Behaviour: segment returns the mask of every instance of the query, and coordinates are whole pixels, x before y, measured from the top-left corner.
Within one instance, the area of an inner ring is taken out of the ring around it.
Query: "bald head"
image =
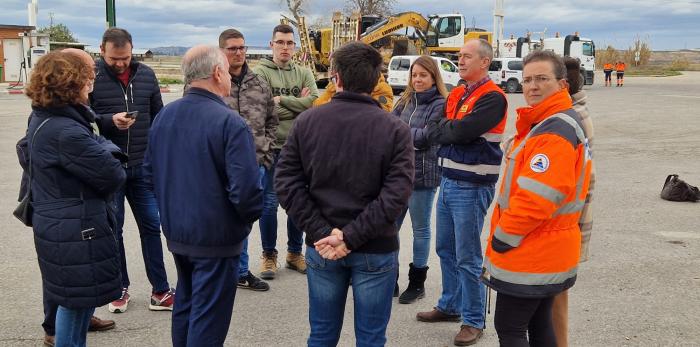
[[[83,50],[74,48],[66,48],[61,51],[61,52],[73,55],[81,59],[89,68],[94,70],[95,66],[95,63],[93,58],[88,53]]]

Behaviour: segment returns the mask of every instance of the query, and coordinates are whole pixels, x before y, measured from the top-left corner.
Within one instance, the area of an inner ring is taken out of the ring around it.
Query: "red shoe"
[[[172,311],[174,302],[175,291],[172,287],[168,291],[161,293],[153,293],[150,300],[149,309],[153,311]]]
[[[123,313],[127,311],[129,300],[130,302],[130,296],[128,292],[128,288],[123,288],[121,297],[120,298],[116,300],[111,302],[108,306],[108,310],[113,313]]]

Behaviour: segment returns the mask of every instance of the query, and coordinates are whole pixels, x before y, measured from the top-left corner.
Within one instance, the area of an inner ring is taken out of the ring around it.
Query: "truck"
[[[581,37],[576,33],[562,37],[558,33],[552,38],[544,38],[544,36],[538,40],[532,40],[530,34],[516,39],[513,38],[499,41],[497,49],[497,56],[501,58],[522,58],[532,51],[537,50],[550,50],[562,56],[567,56],[580,59],[581,67],[581,73],[584,84],[591,85],[594,83],[595,61],[595,43],[590,38]]]

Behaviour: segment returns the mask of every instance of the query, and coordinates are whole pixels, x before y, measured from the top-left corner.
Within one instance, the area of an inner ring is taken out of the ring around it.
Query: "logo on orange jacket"
[[[530,162],[530,166],[531,170],[538,173],[542,173],[546,171],[549,167],[550,163],[549,158],[544,154],[537,154],[532,158]]]

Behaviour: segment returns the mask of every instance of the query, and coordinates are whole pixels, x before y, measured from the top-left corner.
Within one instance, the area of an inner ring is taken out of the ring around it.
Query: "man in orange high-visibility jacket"
[[[517,132],[510,150],[506,155],[506,167],[492,218],[482,280],[498,292],[494,322],[501,346],[515,346],[528,345],[527,336],[541,346],[556,346],[556,341],[552,325],[552,305],[554,296],[575,284],[580,251],[581,234],[578,223],[589,187],[591,164],[587,143],[580,116],[572,109],[572,100],[568,93],[566,81],[566,69],[560,57],[551,51],[536,51],[525,57],[522,83],[526,102],[529,106],[518,109]]]
[[[626,64],[622,61],[618,61],[615,67],[617,78],[617,87],[619,87],[623,86],[624,82],[624,74],[626,66]]]
[[[605,86],[611,86],[611,77],[613,69],[613,67],[612,63],[607,62],[609,63],[605,63],[603,68],[605,76]]]
[[[454,340],[454,345],[463,346],[473,344],[481,337],[485,322],[486,287],[479,280],[483,260],[480,237],[484,219],[495,193],[495,185],[498,179],[503,154],[500,145],[506,122],[507,100],[502,90],[488,76],[488,69],[494,55],[491,46],[487,41],[475,39],[465,42],[459,53],[459,75],[468,84],[452,90],[446,102],[444,118],[433,119],[428,122],[428,136],[430,141],[440,144],[437,161],[443,170],[436,209],[436,251],[440,259],[442,278],[442,294],[433,311],[417,313],[417,320],[425,322],[461,321],[462,325]]]

